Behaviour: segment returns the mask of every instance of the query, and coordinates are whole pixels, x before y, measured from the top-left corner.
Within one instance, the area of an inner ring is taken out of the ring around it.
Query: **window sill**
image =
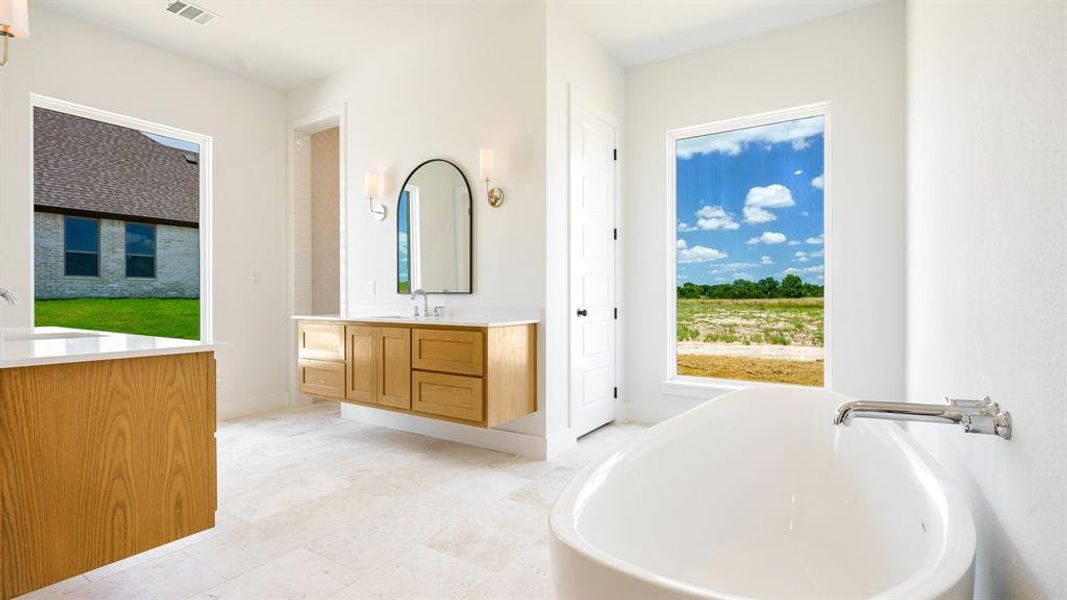
[[[661,393],[665,395],[684,397],[709,399],[728,392],[757,387],[778,387],[812,389],[812,386],[803,386],[792,384],[731,380],[686,376],[678,376],[661,382]]]

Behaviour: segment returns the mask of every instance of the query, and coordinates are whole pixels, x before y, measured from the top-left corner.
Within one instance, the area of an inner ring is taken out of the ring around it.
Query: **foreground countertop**
[[[520,314],[487,314],[472,313],[468,314],[447,315],[439,318],[431,317],[419,317],[398,315],[350,314],[310,315],[298,315],[291,317],[295,320],[322,321],[386,323],[409,325],[426,325],[476,327],[502,327],[533,324],[540,323],[539,319]]]
[[[44,365],[69,363],[212,351],[213,345],[197,341],[160,337],[93,331],[56,327],[0,329],[0,369]]]

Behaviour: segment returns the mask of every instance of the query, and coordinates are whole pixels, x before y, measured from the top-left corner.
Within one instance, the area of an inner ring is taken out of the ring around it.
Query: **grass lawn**
[[[823,386],[824,366],[822,361],[801,361],[744,357],[698,355],[677,355],[678,374],[736,380],[776,383],[783,383],[812,386]]]
[[[35,300],[35,326],[59,326],[90,330],[147,335],[195,340],[199,339],[200,303],[198,299],[119,299],[82,298],[59,300]]]

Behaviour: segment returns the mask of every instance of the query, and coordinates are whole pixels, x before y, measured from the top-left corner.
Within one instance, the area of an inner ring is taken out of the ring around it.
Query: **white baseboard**
[[[496,429],[487,429],[366,407],[341,403],[341,417],[363,423],[419,434],[513,454],[517,454],[542,460],[547,457],[546,439],[542,437]]]
[[[219,399],[217,406],[217,420],[225,420],[273,411],[295,405],[291,401],[289,392],[277,392],[260,396],[248,398],[233,398]]]

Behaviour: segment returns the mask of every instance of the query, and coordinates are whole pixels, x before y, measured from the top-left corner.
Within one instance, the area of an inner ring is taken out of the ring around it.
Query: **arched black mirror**
[[[472,294],[472,193],[467,179],[458,166],[444,159],[431,159],[417,166],[407,177],[400,189],[397,207],[397,291],[404,294],[418,289],[428,293]]]

